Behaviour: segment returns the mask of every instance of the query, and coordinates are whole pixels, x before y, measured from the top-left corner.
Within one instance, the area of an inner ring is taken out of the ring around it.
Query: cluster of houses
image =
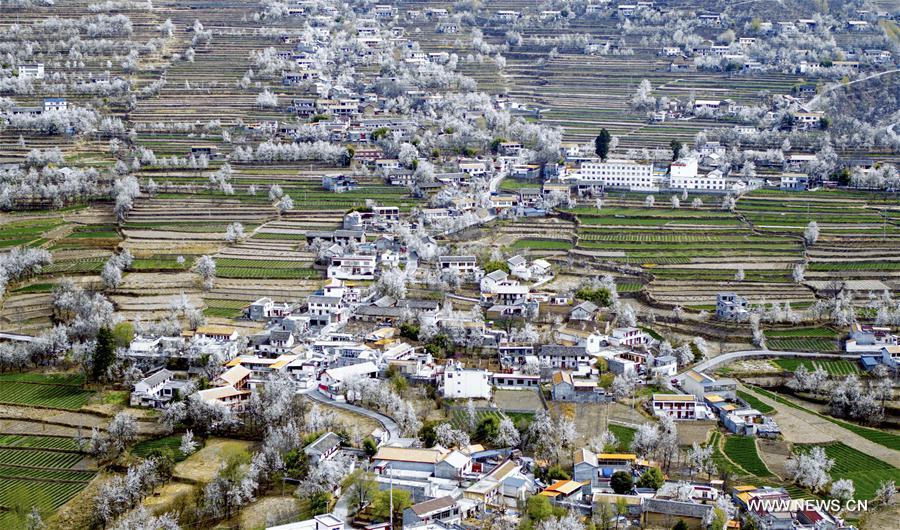
[[[380,490],[403,490],[409,494],[412,504],[403,510],[402,528],[431,529],[458,529],[465,519],[482,513],[516,522],[527,498],[536,495],[546,498],[551,504],[590,518],[602,505],[626,507],[615,516],[618,524],[672,528],[679,520],[691,529],[704,528],[720,498],[726,498],[741,512],[752,516],[762,528],[784,528],[809,530],[854,528],[823,508],[793,499],[784,488],[749,485],[728,487],[721,479],[666,482],[659,488],[634,486],[629,490],[616,492],[611,484],[614,474],[627,474],[635,485],[641,475],[658,464],[631,453],[596,453],[584,447],[574,453],[571,478],[544,482],[534,475],[534,461],[518,452],[505,449],[487,450],[480,445],[452,448],[437,446],[428,448],[412,447],[409,440],[402,440],[380,447],[368,463]],[[332,458],[340,449],[340,437],[327,432],[303,449],[312,462]],[[273,530],[344,529],[343,522],[329,513],[312,520],[270,528]],[[375,521],[365,528],[383,530],[388,522]]]

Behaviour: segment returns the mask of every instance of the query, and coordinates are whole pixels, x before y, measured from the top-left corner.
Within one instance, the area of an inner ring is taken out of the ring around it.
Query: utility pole
[[[393,530],[394,526],[394,522],[393,503],[393,485],[392,478],[393,472],[390,462],[388,466],[390,470],[389,475],[389,497],[390,501],[389,504],[390,530]]]

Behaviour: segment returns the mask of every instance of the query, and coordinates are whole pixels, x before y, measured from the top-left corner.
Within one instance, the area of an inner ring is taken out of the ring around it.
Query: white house
[[[452,363],[446,368],[442,377],[441,386],[443,398],[460,399],[491,399],[491,375],[487,370],[465,369],[458,363]]]
[[[507,259],[507,264],[510,269],[510,275],[526,281],[530,279],[531,275],[531,272],[528,266],[528,263],[526,258],[520,255],[517,255]]]
[[[876,354],[881,353],[883,346],[898,345],[898,337],[890,333],[891,327],[877,327],[853,323],[851,326],[850,336],[845,343],[845,350],[849,353],[872,353]]]
[[[335,278],[343,280],[374,280],[376,268],[376,256],[372,255],[349,255],[338,257],[332,257],[326,275],[329,278]]]
[[[698,416],[698,408],[701,406],[693,395],[677,394],[653,394],[652,407],[655,416],[667,415],[677,420],[690,420],[702,418],[706,416]]]
[[[156,408],[162,408],[184,387],[188,384],[188,381],[174,379],[174,373],[166,369],[162,369],[143,379],[134,385],[130,398],[130,402],[131,406],[142,406]]]
[[[483,276],[480,282],[480,289],[482,293],[493,293],[496,287],[508,281],[509,274],[502,269],[498,269]]]
[[[462,276],[473,275],[478,275],[481,270],[477,264],[477,260],[475,256],[441,256],[439,259],[439,267],[441,272],[449,271],[453,271]]]
[[[307,300],[308,313],[311,326],[326,326],[335,323],[340,323],[346,321],[349,312],[346,310],[341,297],[337,296],[315,295],[310,295]]]
[[[375,364],[369,360],[364,362],[340,367],[326,369],[321,375],[319,379],[319,391],[332,397],[341,390],[344,381],[352,377],[369,378],[373,377],[377,374],[378,370]]]
[[[43,108],[44,112],[63,111],[68,108],[68,104],[65,98],[52,97],[54,98],[44,98],[43,103]]]
[[[23,64],[18,66],[18,76],[27,79],[43,79],[45,76],[45,68],[43,63],[35,63],[33,64]]]

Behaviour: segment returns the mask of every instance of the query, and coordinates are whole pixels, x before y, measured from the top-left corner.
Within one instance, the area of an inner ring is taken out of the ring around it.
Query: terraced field
[[[755,437],[749,436],[726,436],[724,444],[724,454],[748,473],[754,476],[761,477],[768,477],[773,475],[760,458],[756,446],[756,441]]]
[[[863,373],[856,363],[844,360],[821,360],[799,359],[777,359],[772,362],[778,367],[786,371],[795,372],[802,364],[807,370],[813,371],[820,367],[830,375],[835,376],[842,376]]]
[[[772,350],[791,351],[818,352],[834,352],[839,351],[838,344],[836,341],[826,339],[810,338],[793,338],[791,339],[773,339],[766,342],[767,347]]]
[[[74,410],[79,409],[85,405],[93,392],[83,390],[79,385],[63,384],[48,384],[36,382],[17,382],[13,380],[4,380],[0,377],[0,403],[5,403],[19,405],[25,405]]]
[[[0,510],[0,528],[16,528],[21,521],[17,521],[14,508],[26,513],[35,505],[44,513],[50,513],[65,503],[85,487],[93,478],[97,471],[82,467],[83,456],[72,438],[0,434],[0,507],[7,510]],[[4,381],[1,386],[9,383]]]
[[[900,470],[884,462],[839,442],[823,446],[828,457],[834,460],[835,464],[830,473],[833,480],[840,479],[849,479],[853,481],[856,489],[855,494],[855,499],[873,499],[876,491],[882,481],[889,481],[900,482]]]

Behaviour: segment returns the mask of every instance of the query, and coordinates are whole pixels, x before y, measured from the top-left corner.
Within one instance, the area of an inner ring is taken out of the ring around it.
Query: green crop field
[[[131,451],[133,455],[145,458],[151,455],[155,450],[159,450],[170,453],[176,462],[184,460],[186,457],[180,450],[181,436],[175,435],[151,440],[143,441],[135,444]]]
[[[85,405],[93,392],[84,390],[77,386],[16,382],[7,381],[0,384],[0,403],[41,406],[45,407],[74,410],[79,409]]]
[[[4,448],[0,450],[0,465],[10,465],[27,467],[50,468],[67,468],[71,467],[81,460],[82,456],[78,453],[67,452],[49,451],[34,449],[12,449]]]
[[[505,413],[495,410],[476,410],[476,424],[485,417],[490,416],[496,417],[498,421],[502,419],[505,414],[515,425],[524,420],[526,424],[530,424],[534,417],[534,413],[517,413],[511,412]],[[467,414],[464,408],[452,409],[450,416],[450,422],[453,427],[457,429],[468,431],[469,427],[467,423]]]
[[[0,434],[0,447],[15,448],[54,449],[73,451],[77,451],[79,449],[74,439],[66,437],[36,436],[30,435],[6,434]]]
[[[831,338],[837,338],[839,335],[837,331],[829,327],[809,327],[805,328],[779,329],[770,329],[764,331],[766,338],[812,338],[816,337]]]
[[[820,367],[830,375],[837,376],[856,374],[862,373],[855,362],[837,359],[831,360],[791,359],[777,359],[772,361],[777,367],[786,371],[795,372],[802,364],[807,370],[813,371]]]
[[[856,489],[855,499],[871,499],[875,497],[875,492],[882,481],[893,481],[900,484],[900,469],[839,442],[823,445],[827,456],[836,462],[830,472],[832,480],[843,479],[849,479],[853,481]],[[813,446],[802,446],[801,449],[808,448]]]
[[[54,374],[32,373],[9,373],[5,374],[0,374],[0,382],[23,382],[52,385],[61,385],[80,386],[85,383],[85,378],[83,374],[77,373],[62,373]]]
[[[527,239],[519,239],[512,246],[512,248],[519,249],[552,250],[567,250],[573,247],[572,243],[567,241],[559,240]]]
[[[753,408],[764,414],[768,414],[774,411],[774,408],[763,402],[755,396],[746,392],[739,390],[736,391],[737,396],[746,402]]]
[[[719,473],[727,471],[734,474],[744,474],[744,471],[739,468],[731,461],[726,457],[721,448],[720,443],[722,437],[721,433],[714,430],[707,445],[713,447],[713,453],[712,458]]]
[[[0,434],[0,506],[21,509],[27,512],[32,506],[36,506],[43,512],[51,512],[66,502],[83,489],[95,477],[96,471],[85,469],[71,469],[82,461],[84,455],[79,451],[73,438],[11,434]],[[15,514],[9,511],[0,513],[0,528],[17,528]],[[2,381],[0,387],[10,384],[28,384]]]
[[[749,436],[725,436],[724,452],[727,457],[749,473],[755,476],[762,477],[773,476],[760,458],[758,454],[755,442],[755,437]]]

